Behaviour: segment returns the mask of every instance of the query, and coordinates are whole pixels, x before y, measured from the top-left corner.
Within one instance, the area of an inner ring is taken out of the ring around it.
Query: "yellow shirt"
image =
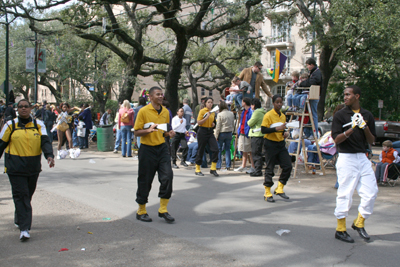
[[[215,113],[211,113],[208,119],[201,125],[198,125],[201,127],[212,128],[212,125],[214,121],[215,115]],[[201,109],[198,116],[197,121],[202,120],[204,115],[211,110],[209,110],[209,109],[205,107],[206,108]]]
[[[281,115],[279,116],[277,112],[273,109],[272,109],[264,115],[263,120],[261,126],[269,128],[273,124],[279,122],[285,123],[286,121],[286,117],[281,111]],[[283,134],[283,131],[280,131],[271,133],[263,135],[265,136],[263,137],[270,140],[278,142],[284,140]]]
[[[154,108],[151,103],[140,109],[136,119],[134,127],[135,131],[138,130],[143,130],[144,124],[152,122],[156,124],[170,123],[169,112],[164,106],[159,114]],[[161,144],[165,142],[164,136],[164,131],[160,130],[154,132],[146,134],[147,135],[141,136],[140,142],[143,144],[151,146],[156,146]]]

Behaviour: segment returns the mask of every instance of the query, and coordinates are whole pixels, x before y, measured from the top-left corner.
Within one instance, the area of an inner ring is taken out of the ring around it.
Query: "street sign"
[[[34,72],[35,66],[35,48],[26,48],[26,71],[29,72]],[[43,73],[47,72],[46,71],[46,50],[44,49],[40,49],[38,56],[38,72]]]
[[[379,109],[383,108],[383,100],[378,100],[378,108],[381,108]]]
[[[34,48],[26,48],[26,71],[29,72],[34,72],[35,67],[35,63]]]

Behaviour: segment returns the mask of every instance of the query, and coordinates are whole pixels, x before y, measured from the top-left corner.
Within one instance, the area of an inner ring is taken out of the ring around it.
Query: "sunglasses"
[[[18,108],[23,109],[21,108],[26,108],[26,109],[30,107],[29,105],[19,105]]]

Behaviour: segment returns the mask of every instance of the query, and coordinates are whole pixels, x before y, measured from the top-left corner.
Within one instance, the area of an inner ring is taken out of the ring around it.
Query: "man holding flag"
[[[250,95],[252,96],[249,98],[253,98],[253,93],[255,93],[255,97],[260,99],[260,86],[266,94],[271,98],[273,97],[269,87],[265,82],[262,73],[261,75],[261,70],[263,66],[261,62],[257,62],[251,67],[243,69],[239,76],[240,80],[248,83],[253,91]],[[246,93],[248,92],[244,92],[242,93]]]

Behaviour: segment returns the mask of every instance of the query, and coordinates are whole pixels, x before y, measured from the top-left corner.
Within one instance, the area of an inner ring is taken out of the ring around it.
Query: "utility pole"
[[[6,50],[5,61],[6,59],[5,66],[5,84],[4,82],[5,98],[6,106],[8,106],[9,100],[9,28],[8,17],[7,12],[5,7],[6,15],[5,13],[6,21]]]
[[[38,47],[37,32],[35,32],[35,73],[34,90],[34,101],[35,105],[37,103],[38,91],[37,77],[38,73]]]

